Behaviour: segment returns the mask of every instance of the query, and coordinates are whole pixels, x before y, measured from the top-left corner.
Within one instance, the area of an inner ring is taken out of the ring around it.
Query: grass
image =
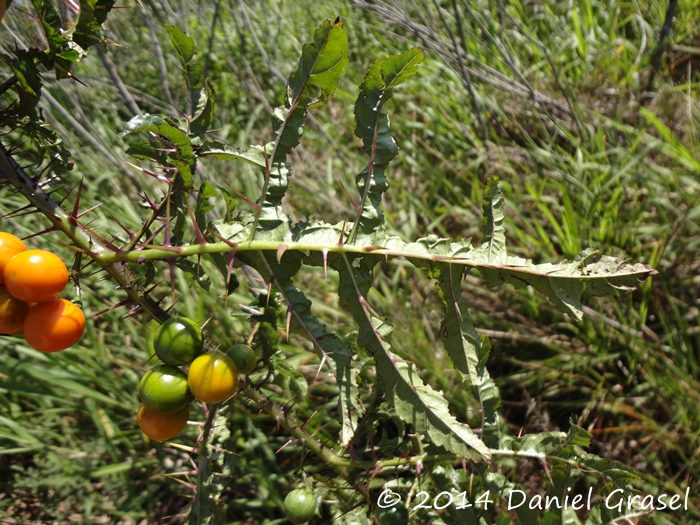
[[[426,64],[389,105],[393,136],[402,149],[390,172],[392,186],[385,202],[389,227],[406,240],[431,233],[453,238],[479,235],[480,193],[487,175],[500,175],[508,206],[507,233],[512,252],[544,262],[570,258],[587,247],[652,265],[661,273],[632,294],[610,299],[588,298],[589,316],[575,324],[530,290],[484,289],[473,275],[463,285],[477,327],[492,339],[493,351],[489,367],[503,393],[505,418],[514,434],[567,428],[572,417],[596,436],[591,451],[634,467],[642,474],[644,492],[692,490],[688,514],[656,513],[646,519],[654,523],[700,523],[700,473],[696,464],[700,424],[698,262],[699,73],[687,59],[683,74],[668,69],[687,49],[700,47],[697,0],[680,0],[667,55],[652,93],[644,92],[653,48],[665,14],[666,2],[569,1],[456,3],[409,2],[267,2],[221,4],[217,18],[214,4],[182,3],[172,15],[148,2],[146,12],[156,31],[151,35],[137,6],[112,13],[108,36],[125,47],[111,47],[108,53],[141,111],[177,113],[174,107],[186,107],[184,89],[160,20],[181,24],[208,54],[204,57],[218,97],[217,136],[236,146],[263,142],[269,135],[268,114],[282,98],[285,78],[297,60],[301,45],[322,19],[342,16],[350,35],[351,62],[335,98],[307,127],[294,159],[294,182],[286,203],[295,219],[314,214],[329,221],[343,220],[352,210],[343,188],[352,188],[363,163],[351,113],[357,86],[371,59],[418,45],[429,51]],[[152,327],[140,317],[125,319],[126,309],[119,308],[94,316],[80,345],[57,355],[42,355],[10,338],[0,339],[0,455],[0,523],[174,523],[190,497],[188,458],[186,450],[149,443],[135,424],[136,386],[149,358]],[[94,52],[75,71],[85,85],[53,82],[47,90],[56,103],[42,102],[46,116],[72,150],[77,164],[64,186],[84,181],[83,205],[104,204],[89,215],[104,235],[124,236],[114,219],[131,229],[139,227],[138,193],[153,196],[153,182],[126,164],[128,139],[116,136],[131,114]],[[243,405],[227,414],[233,427],[234,475],[223,497],[236,512],[230,523],[280,523],[282,498],[296,477],[302,449],[286,441],[273,422]],[[467,396],[454,391],[455,378],[437,340],[439,299],[430,280],[398,262],[377,273],[373,305],[393,318],[395,346],[405,358],[422,363],[426,381],[448,393],[454,410],[469,411]],[[206,293],[178,272],[172,292],[166,266],[156,266],[157,297],[177,297],[177,312],[203,322],[219,341],[239,340],[250,331],[238,306],[252,300],[244,286],[223,306],[217,291],[224,285],[217,278]],[[322,409],[308,425],[329,438],[335,429],[327,382],[315,377],[317,362],[294,337],[285,349],[309,381],[309,401],[295,405],[303,419]],[[343,335],[356,328],[337,312],[333,281],[311,271],[302,277],[319,317]],[[256,196],[261,186],[254,172],[237,164],[204,162],[202,176],[228,183],[247,196]],[[87,315],[99,314],[122,296],[88,266],[80,275]],[[14,6],[0,29],[4,37],[29,46],[22,30],[29,20]],[[2,229],[28,236],[46,227],[30,217],[3,218]],[[54,233],[30,241],[70,257]],[[1,215],[23,206],[19,198],[3,190],[0,194]],[[168,75],[161,76],[152,39],[160,41]],[[179,442],[193,444],[198,430],[191,427]]]

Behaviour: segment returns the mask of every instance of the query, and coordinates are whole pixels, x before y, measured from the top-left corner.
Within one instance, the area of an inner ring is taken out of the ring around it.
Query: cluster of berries
[[[67,268],[61,259],[53,253],[43,250],[31,250],[17,237],[7,232],[0,232],[0,334],[23,336],[29,345],[42,352],[55,352],[67,349],[79,341],[85,331],[85,317],[80,307],[70,301],[58,297],[68,283],[69,275]]]
[[[142,403],[138,411],[137,420],[140,427],[149,438],[159,441],[172,439],[184,429],[189,417],[189,405],[193,398],[208,403],[220,403],[233,395],[237,387],[239,373],[249,374],[258,363],[254,351],[247,345],[235,345],[226,353],[218,351],[203,352],[203,335],[196,321],[183,317],[169,319],[160,326],[153,341],[155,353],[163,364],[154,367],[145,374],[139,383],[139,395]],[[180,367],[188,367],[187,371]]]

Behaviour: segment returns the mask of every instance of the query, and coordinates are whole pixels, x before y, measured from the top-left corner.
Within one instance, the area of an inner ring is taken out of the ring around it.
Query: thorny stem
[[[415,465],[419,462],[426,463],[460,463],[463,458],[457,454],[421,454],[409,457],[399,457],[381,460],[360,461],[340,456],[315,438],[305,430],[277,404],[273,402],[259,390],[250,385],[240,386],[242,393],[268,414],[276,419],[289,433],[293,437],[299,440],[303,446],[315,454],[334,470],[340,476],[363,495],[367,496],[367,487],[357,482],[357,476],[350,473],[350,469],[377,472],[387,469],[403,466]],[[538,460],[544,459],[561,463],[586,471],[586,466],[575,461],[563,457],[553,456],[538,452],[502,450],[490,449],[493,457],[507,457]]]
[[[199,498],[204,494],[203,483],[204,485],[204,478],[202,473],[205,469],[205,465],[208,460],[207,455],[207,446],[212,428],[214,426],[220,405],[220,403],[215,403],[210,406],[209,409],[197,450],[198,458],[198,462],[196,486],[196,497]],[[201,510],[202,506],[197,504],[197,509]]]
[[[369,488],[360,482],[358,476],[352,474],[349,469],[356,466],[355,462],[342,458],[315,438],[305,430],[291,417],[287,414],[281,406],[273,402],[259,390],[251,386],[246,385],[241,387],[242,392],[258,406],[275,419],[289,434],[300,442],[302,446],[312,452],[328,465],[334,469],[336,473],[365,498],[369,499]]]
[[[90,254],[93,259],[102,267],[127,294],[133,303],[139,305],[151,316],[161,322],[169,318],[168,314],[153,301],[139,290],[137,285],[129,274],[125,265],[116,260],[104,260],[108,254],[114,254],[109,247],[74,217],[67,213],[41,189],[34,182],[11,156],[4,145],[0,144],[0,177],[7,177],[11,185],[29,200],[30,204],[50,220],[54,227],[69,237],[76,247]]]
[[[227,241],[203,245],[197,244],[165,248],[161,247],[139,250],[127,253],[123,252],[117,253],[104,249],[92,257],[102,266],[122,262],[142,262],[148,260],[162,260],[178,257],[187,257],[213,253],[230,253],[264,251],[279,253],[280,248],[285,251],[297,251],[307,254],[311,252],[367,255],[365,254],[381,255],[386,258],[403,257],[414,260],[423,260],[455,264],[473,268],[488,268],[492,269],[512,266],[483,261],[466,256],[451,257],[426,253],[406,251],[375,246],[344,244],[322,244],[306,242],[260,241],[246,241],[238,243]],[[523,274],[542,275],[536,268],[530,268],[523,266],[517,266],[518,271]],[[630,271],[648,276],[656,275],[657,271],[650,268],[645,268],[644,272],[636,270]],[[558,277],[576,279],[580,276],[559,274],[551,270],[547,275],[554,275]]]

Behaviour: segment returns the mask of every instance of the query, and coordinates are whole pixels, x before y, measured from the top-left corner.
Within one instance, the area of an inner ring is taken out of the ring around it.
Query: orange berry
[[[27,250],[18,253],[8,261],[4,269],[5,286],[12,295],[25,302],[43,302],[48,301],[58,296],[65,287],[69,277],[67,268],[60,258],[51,252],[40,250]]]
[[[85,317],[80,307],[65,299],[55,299],[50,301],[36,304],[30,308],[26,315],[23,326],[25,339],[30,346],[43,352],[57,352],[68,348],[78,342],[85,330]]]
[[[4,270],[7,263],[10,259],[18,253],[27,250],[26,245],[17,237],[11,234],[4,232],[0,232],[0,284],[4,283]]]
[[[0,285],[0,334],[5,334],[16,335],[17,332],[21,333],[26,315],[31,305],[16,298],[9,293],[4,285]]]
[[[144,433],[151,439],[158,441],[163,441],[171,439],[177,436],[185,427],[189,418],[189,406],[186,406],[180,410],[172,414],[160,414],[152,412],[142,404],[139,409],[137,415],[137,422]]]

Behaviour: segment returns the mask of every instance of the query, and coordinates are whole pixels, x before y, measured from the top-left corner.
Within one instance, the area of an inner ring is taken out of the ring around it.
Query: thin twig
[[[168,71],[158,37],[150,15],[146,9],[141,6],[141,13],[145,23],[148,28],[152,47],[155,54],[158,65],[160,78],[160,84],[161,90],[166,101],[170,106],[175,107],[169,88]]]
[[[42,92],[42,98],[46,100],[50,105],[60,113],[63,118],[94,148],[108,160],[121,172],[130,178],[134,175],[124,166],[122,162],[112,155],[110,151],[96,139],[94,135],[84,128],[45,88]]]
[[[99,45],[94,47],[102,63],[118,91],[124,100],[129,111],[134,115],[139,115],[141,111],[138,105],[126,87],[119,74],[117,67],[111,59]]]
[[[30,203],[34,207],[50,220],[53,226],[71,239],[76,247],[88,253],[115,281],[120,289],[124,290],[132,302],[139,305],[152,317],[162,322],[169,318],[168,314],[149,297],[143,292],[123,264],[112,262],[99,262],[99,256],[108,253],[114,253],[103,241],[75,218],[69,215],[39,187],[31,179],[8,152],[4,145],[0,144],[0,173],[4,173],[10,184],[22,194]]]

